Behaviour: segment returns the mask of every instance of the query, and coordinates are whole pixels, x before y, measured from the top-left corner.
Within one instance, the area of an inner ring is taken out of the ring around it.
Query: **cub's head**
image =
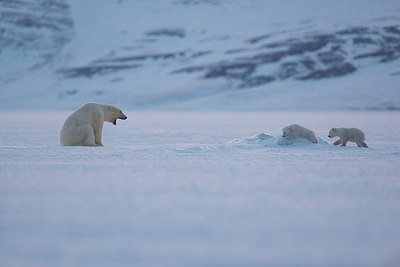
[[[113,123],[115,126],[116,124],[117,119],[119,119],[123,120],[127,119],[127,117],[121,110],[114,106],[108,106],[106,111],[105,114],[105,121],[107,121]]]
[[[338,136],[337,131],[337,129],[335,128],[331,128],[329,132],[329,133],[328,137],[331,138]]]
[[[283,137],[288,137],[292,134],[293,130],[290,126],[287,126],[282,129]]]

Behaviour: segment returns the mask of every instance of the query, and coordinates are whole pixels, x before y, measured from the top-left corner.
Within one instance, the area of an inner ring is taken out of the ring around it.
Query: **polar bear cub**
[[[116,125],[116,120],[119,119],[125,120],[127,118],[119,108],[109,105],[94,103],[86,103],[81,107],[70,115],[65,121],[60,133],[60,142],[62,146],[103,146],[102,141],[103,122],[106,121]]]
[[[364,142],[366,138],[365,139],[365,135],[360,129],[356,128],[332,128],[329,132],[329,133],[328,137],[331,138],[336,137],[340,137],[337,141],[332,144],[337,145],[341,145],[345,147],[348,141],[356,143],[358,147],[363,147],[368,148],[367,144]]]
[[[313,143],[318,143],[318,140],[315,133],[313,131],[302,126],[297,124],[293,124],[288,126],[287,126],[282,129],[283,137],[288,139],[301,138],[299,137],[304,138],[308,140]]]

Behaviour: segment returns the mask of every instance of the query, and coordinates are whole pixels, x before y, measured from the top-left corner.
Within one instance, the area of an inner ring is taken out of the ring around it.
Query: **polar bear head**
[[[127,119],[127,117],[121,110],[114,106],[108,105],[107,105],[104,112],[104,121],[107,121],[113,123],[115,126],[116,124],[117,119],[121,119],[123,120]]]
[[[283,137],[290,137],[293,131],[292,127],[291,126],[287,126],[282,129]]]
[[[328,137],[331,138],[338,136],[337,129],[335,128],[331,128],[329,132],[329,133]]]

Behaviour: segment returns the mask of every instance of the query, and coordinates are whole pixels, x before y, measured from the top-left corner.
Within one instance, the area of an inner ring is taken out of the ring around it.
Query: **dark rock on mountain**
[[[355,37],[353,40],[353,44],[364,44],[369,45],[367,44],[377,45],[377,42],[371,38],[367,37]]]
[[[175,37],[184,38],[186,34],[184,29],[182,28],[175,28],[173,29],[161,29],[150,31],[145,34],[148,36],[164,36]]]
[[[278,72],[278,78],[282,80],[284,80],[299,74],[299,63],[295,62],[286,62],[282,64],[281,64],[280,68]]]
[[[212,53],[212,51],[189,52],[187,51],[181,51],[177,52],[168,53],[152,54],[148,54],[131,56],[121,57],[107,57],[96,60],[86,66],[79,67],[65,68],[57,72],[67,78],[75,78],[81,76],[88,78],[97,75],[105,75],[125,70],[141,67],[146,60],[150,60],[162,62],[180,60],[195,59]],[[176,73],[183,72],[187,72],[198,71],[199,69],[195,67],[192,71],[190,68],[176,71]]]
[[[203,4],[218,5],[220,4],[220,0],[179,0],[174,3],[184,5],[190,6],[194,6]]]
[[[345,59],[345,57],[340,52],[334,51],[331,50],[331,51],[322,52],[317,54],[319,59],[321,60],[321,62],[327,65],[328,64],[343,62]]]
[[[256,37],[248,39],[246,42],[254,44],[255,43],[257,43],[262,40],[270,38],[272,36],[269,34],[265,34],[267,35],[263,35]]]
[[[400,56],[400,46],[396,46],[398,47],[390,48],[383,48],[379,50],[369,53],[367,53],[355,56],[354,59],[373,58],[380,58],[380,61],[383,62],[387,62],[395,60],[399,58]]]
[[[255,63],[256,64],[264,64],[277,62],[284,58],[284,57],[288,55],[286,51],[278,51],[280,52],[265,53],[257,54],[247,60],[249,60]]]
[[[255,65],[251,63],[234,63],[230,64],[223,64],[211,67],[206,73],[203,78],[218,78],[222,77],[231,78],[243,79],[249,76],[253,73],[255,69]]]
[[[150,59],[153,60],[164,60],[173,59],[184,58],[187,54],[186,52],[182,51],[180,52],[169,53],[153,54],[149,54],[130,56],[125,57],[109,58],[105,58],[94,61],[94,63],[102,63],[106,62],[111,63],[119,63],[133,61],[142,61]]]
[[[188,67],[176,70],[170,73],[172,74],[189,73],[198,72],[206,70],[206,69],[210,67],[207,66],[190,66],[192,67]]]
[[[398,26],[387,26],[389,27],[384,27],[384,30],[388,33],[399,35],[400,35],[400,27]]]
[[[300,61],[303,66],[308,70],[314,70],[315,68],[316,63],[312,60],[310,58],[307,58],[303,59]]]
[[[250,51],[249,49],[245,48],[241,48],[239,49],[234,49],[225,51],[225,54],[233,54],[245,52]]]
[[[274,81],[276,79],[272,76],[266,76],[260,75],[262,76],[256,76],[248,78],[243,79],[239,86],[239,88],[248,88],[267,84]]]
[[[360,27],[353,27],[339,31],[336,32],[337,34],[342,35],[357,35],[366,34],[370,32],[370,29],[366,27],[358,26]]]
[[[89,66],[73,68],[68,68],[59,70],[58,72],[68,78],[74,78],[82,76],[89,78],[90,78],[95,75],[102,75],[116,72],[117,71],[130,69],[140,67],[140,65],[132,65],[114,66],[103,65],[99,66]]]
[[[290,45],[288,51],[287,50],[288,55],[298,55],[303,54],[307,52],[312,52],[320,50],[326,46],[330,43],[336,43],[340,41],[334,37],[336,36],[332,35],[317,35],[315,36],[314,36],[308,40],[295,42],[291,44]]]
[[[213,53],[214,52],[210,50],[208,51],[204,51],[196,52],[192,54],[191,53],[191,58],[196,58],[208,55]]]
[[[346,62],[346,63],[334,65],[326,69],[317,70],[310,73],[306,75],[299,77],[295,78],[301,80],[306,80],[315,79],[313,80],[328,78],[337,77],[347,75],[352,73],[356,71],[356,67],[355,67],[350,63]]]

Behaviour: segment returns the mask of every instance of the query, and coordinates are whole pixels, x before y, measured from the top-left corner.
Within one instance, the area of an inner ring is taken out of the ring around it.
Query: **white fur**
[[[284,138],[288,139],[301,138],[299,137],[304,138],[308,140],[313,143],[318,143],[318,140],[315,133],[313,131],[302,126],[297,124],[293,124],[283,128],[282,132]]]
[[[331,138],[335,137],[339,137],[339,138],[335,143],[334,141],[334,145],[339,145],[346,146],[347,142],[354,142],[356,143],[358,147],[364,147],[368,148],[367,144],[364,142],[366,138],[365,139],[365,135],[360,129],[356,128],[332,128],[329,132],[329,133],[328,137]]]
[[[104,121],[110,122],[116,124],[117,119],[124,119],[128,118],[119,109],[114,106],[94,103],[86,103],[81,107],[70,115],[65,121],[60,133],[60,142],[62,146],[103,146],[102,141],[102,134]]]

